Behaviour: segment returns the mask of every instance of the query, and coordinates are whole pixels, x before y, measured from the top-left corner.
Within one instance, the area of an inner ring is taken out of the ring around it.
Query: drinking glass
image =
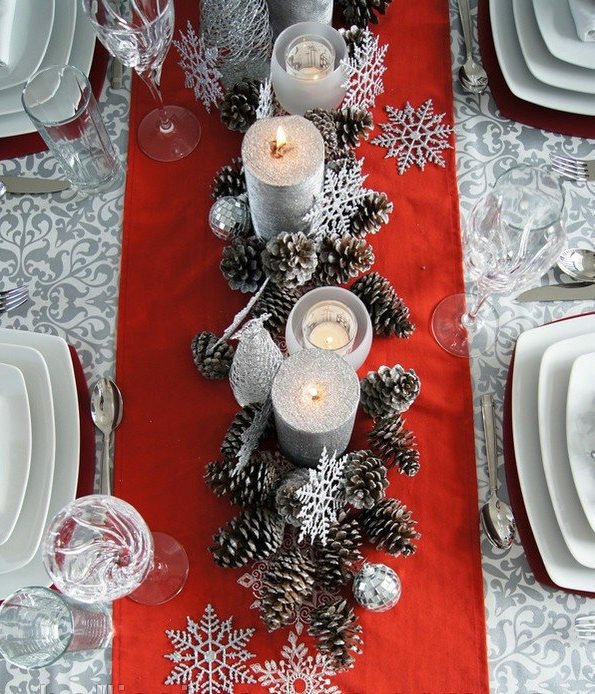
[[[562,219],[564,198],[560,180],[546,170],[526,165],[521,165],[511,169],[498,178],[494,187],[476,203],[463,230],[463,243],[467,275],[475,284],[475,295],[456,294],[445,297],[434,310],[431,326],[434,337],[440,346],[453,355],[468,356],[471,345],[474,351],[485,352],[493,343],[498,322],[497,314],[487,299],[491,293],[508,293],[519,290],[535,282],[553,265],[565,246],[566,234]],[[492,315],[487,328],[486,319],[488,313]]]
[[[35,586],[21,589],[6,598],[0,607],[0,652],[5,659],[17,666],[26,669],[39,668],[52,664],[67,652],[105,648],[109,644],[112,634],[112,623],[109,609],[104,604],[86,605],[78,603],[48,588]]]
[[[201,130],[199,122],[195,115],[185,108],[175,105],[164,105],[161,93],[160,84],[162,66],[172,41],[174,26],[174,11],[173,0],[129,0],[129,11],[121,9],[127,4],[119,0],[82,0],[83,10],[91,22],[99,38],[111,55],[120,60],[123,65],[133,68],[146,84],[159,106],[144,117],[138,128],[137,138],[140,149],[152,159],[163,162],[174,161],[184,157],[194,150],[200,140]]]
[[[110,601],[127,596],[142,604],[153,605],[165,602],[180,593],[188,574],[188,561],[185,551],[177,541],[163,533],[152,533],[139,513],[128,503],[116,497],[104,495],[92,495],[77,499],[62,509],[52,520],[42,546],[43,560],[47,571],[58,589],[73,599],[89,603]]]
[[[64,170],[66,176],[75,188],[83,192],[96,192],[118,186],[123,177],[123,170],[102,119],[88,79],[78,68],[68,65],[46,67],[30,77],[22,93],[22,102],[25,111]]]

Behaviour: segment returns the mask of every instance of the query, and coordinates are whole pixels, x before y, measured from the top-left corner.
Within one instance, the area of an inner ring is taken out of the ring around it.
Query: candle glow
[[[282,126],[278,126],[276,134],[275,140],[270,143],[271,147],[271,151],[272,155],[276,158],[282,158],[289,148],[287,138],[285,131]]]

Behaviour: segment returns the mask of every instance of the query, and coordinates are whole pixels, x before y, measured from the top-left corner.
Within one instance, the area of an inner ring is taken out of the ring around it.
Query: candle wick
[[[293,149],[287,142],[283,143],[279,145],[275,139],[270,142],[270,150],[273,157],[277,158],[281,158],[287,153]]]

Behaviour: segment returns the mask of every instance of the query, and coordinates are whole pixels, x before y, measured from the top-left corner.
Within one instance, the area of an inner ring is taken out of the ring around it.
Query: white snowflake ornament
[[[276,98],[272,84],[271,78],[269,77],[260,84],[259,93],[259,102],[256,111],[256,119],[268,118],[274,116],[276,111]]]
[[[309,470],[309,482],[305,484],[296,491],[295,496],[301,503],[301,508],[297,516],[301,523],[298,542],[302,542],[307,536],[313,544],[317,539],[323,546],[327,543],[328,531],[331,525],[336,522],[338,510],[345,504],[344,481],[343,472],[347,456],[336,460],[336,450],[330,458],[324,447],[317,468]]]
[[[218,58],[218,51],[216,47],[207,47],[202,39],[196,33],[190,21],[188,21],[186,34],[180,31],[181,41],[173,41],[181,57],[179,64],[185,72],[185,86],[193,89],[196,99],[201,101],[209,113],[212,105],[216,106],[224,96],[220,81],[222,76],[216,66]]]
[[[303,220],[310,225],[309,237],[317,240],[327,235],[334,235],[345,236],[350,234],[351,229],[350,222],[359,204],[370,191],[362,186],[368,176],[362,174],[363,158],[356,160],[345,158],[326,168],[322,194],[316,201]]]
[[[445,114],[434,114],[432,100],[428,99],[423,105],[414,110],[408,101],[402,111],[390,106],[385,106],[389,119],[389,123],[378,123],[383,133],[371,141],[374,144],[388,149],[385,158],[396,157],[398,172],[401,175],[415,163],[423,171],[427,161],[445,167],[445,162],[441,155],[442,150],[454,148],[449,141],[449,137],[454,130],[450,125],[441,123]]]
[[[342,60],[341,64],[347,78],[341,86],[347,90],[342,106],[346,107],[353,106],[368,110],[375,105],[377,96],[384,92],[383,75],[387,68],[383,64],[389,44],[379,45],[379,38],[367,28],[362,31],[362,40],[353,45],[353,55]]]
[[[341,694],[339,688],[331,684],[331,677],[337,673],[332,665],[332,659],[327,655],[317,651],[315,658],[309,654],[307,646],[303,643],[298,643],[298,635],[294,632],[290,632],[288,640],[288,644],[283,646],[281,650],[282,659],[278,661],[266,661],[264,665],[256,664],[251,666],[253,671],[259,676],[258,680],[261,685],[268,688],[269,694],[294,694],[298,691],[308,694]]]
[[[199,624],[187,617],[187,630],[165,630],[176,651],[163,656],[176,664],[165,681],[166,685],[182,684],[187,686],[188,694],[233,694],[235,683],[255,683],[256,681],[251,675],[246,662],[255,656],[244,648],[253,635],[255,629],[232,630],[232,617],[221,622],[212,606],[208,604]]]

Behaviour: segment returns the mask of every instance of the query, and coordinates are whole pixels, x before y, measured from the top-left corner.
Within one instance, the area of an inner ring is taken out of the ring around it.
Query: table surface
[[[28,305],[0,318],[1,327],[24,328],[61,335],[78,349],[89,385],[102,376],[113,376],[124,188],[86,199],[70,191],[50,196],[9,196],[3,199],[0,220],[0,284],[2,288],[23,281],[30,286],[32,297]],[[595,642],[578,642],[571,629],[575,615],[595,612],[595,601],[536,584],[518,540],[508,553],[494,551],[484,536],[482,540],[483,567],[491,693],[586,693],[595,690]],[[464,94],[455,79],[464,52],[456,1],[450,0],[457,171],[462,218],[502,171],[521,161],[542,166],[554,151],[582,158],[595,155],[595,141],[547,133],[503,118],[489,92],[479,97]],[[495,346],[487,354],[471,359],[474,400],[479,506],[487,496],[488,483],[478,396],[494,391],[500,423],[505,382],[516,337],[526,329],[593,309],[592,302],[515,303],[512,297],[493,297],[500,319]],[[89,659],[75,653],[48,668],[26,672],[0,661],[0,685],[5,694],[28,692],[90,694],[108,691],[110,650]],[[595,246],[594,184],[565,184],[569,245]],[[122,90],[105,89],[100,103],[109,133],[124,161],[128,139],[129,75]],[[2,173],[58,177],[62,172],[47,152],[15,160],[2,162]],[[503,466],[499,468],[502,496],[506,496]],[[553,269],[546,279],[551,282],[560,278]]]

